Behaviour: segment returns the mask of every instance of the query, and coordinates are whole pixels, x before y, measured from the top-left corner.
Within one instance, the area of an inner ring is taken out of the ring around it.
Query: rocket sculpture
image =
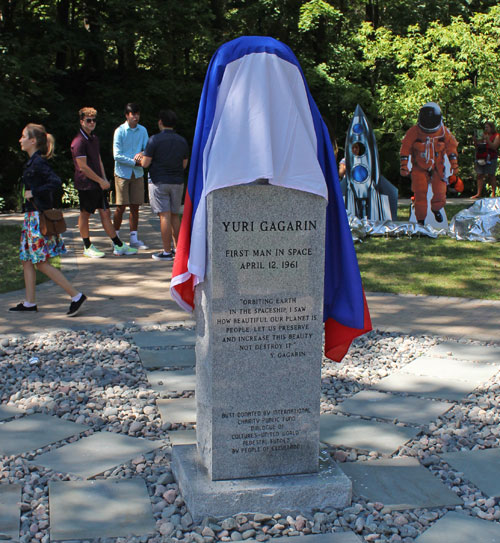
[[[347,211],[355,216],[377,221],[396,220],[397,216],[397,208],[398,190],[384,177],[380,174],[378,150],[374,133],[361,107],[357,105],[347,133],[345,147],[346,169],[345,177],[341,182],[341,186]]]

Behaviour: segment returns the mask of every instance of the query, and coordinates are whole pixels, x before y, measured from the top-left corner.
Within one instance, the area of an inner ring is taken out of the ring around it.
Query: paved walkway
[[[65,314],[69,306],[68,295],[50,281],[36,287],[39,312],[17,314],[6,310],[24,299],[24,290],[0,295],[1,304],[5,311],[0,312],[0,334],[29,333],[47,329],[110,326],[120,322],[155,323],[191,320],[191,315],[181,310],[170,298],[169,289],[172,264],[152,260],[151,255],[160,249],[159,221],[147,206],[141,213],[139,229],[140,237],[150,248],[130,257],[113,257],[110,240],[104,233],[97,216],[91,217],[91,240],[97,247],[106,252],[106,257],[101,259],[91,259],[83,257],[82,244],[76,225],[78,214],[75,210],[65,214],[69,229],[64,237],[69,253],[62,259],[62,269],[75,286],[89,297],[80,315],[74,318],[67,318]],[[22,222],[22,214],[0,217],[1,222]],[[122,229],[124,241],[128,241],[128,220]]]
[[[374,329],[393,331],[416,334],[426,334],[459,339],[471,339],[500,344],[500,302],[494,301],[432,296],[400,295],[381,293],[367,293],[367,299]]]
[[[24,293],[20,291],[0,295],[4,311],[0,312],[0,334],[25,333],[36,332],[44,329],[75,328],[113,325],[118,322],[157,323],[192,321],[192,316],[181,310],[171,299],[169,292],[172,263],[152,261],[151,254],[160,249],[159,222],[147,206],[141,212],[139,231],[140,237],[151,248],[131,257],[116,257],[112,255],[110,243],[102,231],[97,217],[91,218],[91,239],[100,248],[106,251],[106,257],[102,259],[90,259],[83,257],[81,241],[76,228],[77,212],[66,213],[69,229],[65,239],[70,252],[63,260],[63,270],[78,287],[90,298],[80,316],[70,319],[65,316],[68,304],[67,295],[51,281],[37,287],[38,314],[15,314],[7,312],[7,308],[24,299]],[[437,335],[443,337],[475,339],[499,344],[500,302],[454,298],[368,293],[367,297],[374,328],[385,330]],[[2,222],[22,222],[22,214],[0,216]],[[123,227],[122,232],[128,232],[128,225]]]

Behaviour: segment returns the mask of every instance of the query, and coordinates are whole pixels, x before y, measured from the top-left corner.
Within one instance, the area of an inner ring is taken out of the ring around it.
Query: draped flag
[[[340,361],[346,353],[353,339],[371,329],[371,323],[339,183],[335,159],[328,132],[310,92],[297,59],[287,46],[270,37],[241,37],[225,44],[218,49],[210,62],[200,100],[183,215],[171,281],[171,297],[186,311],[194,310],[194,287],[204,281],[206,260],[206,197],[212,190],[251,182],[264,178],[272,184],[316,194],[328,200],[326,226],[324,303],[325,353],[329,359]]]

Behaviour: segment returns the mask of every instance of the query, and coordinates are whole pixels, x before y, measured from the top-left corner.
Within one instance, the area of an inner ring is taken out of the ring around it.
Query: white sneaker
[[[130,255],[137,254],[138,251],[137,248],[130,247],[129,245],[124,242],[123,242],[122,246],[120,246],[114,245],[114,247],[113,254],[116,255],[120,256],[125,255]]]
[[[148,249],[148,246],[145,245],[143,241],[139,240],[134,240],[136,241],[130,241],[130,246],[139,249]]]

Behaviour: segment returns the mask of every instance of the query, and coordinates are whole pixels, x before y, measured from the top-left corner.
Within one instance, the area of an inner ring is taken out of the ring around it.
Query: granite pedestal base
[[[258,513],[273,514],[278,512],[285,514],[310,513],[327,507],[344,508],[350,504],[352,496],[352,483],[328,455],[320,454],[320,468],[318,473],[215,481],[210,480],[207,469],[203,466],[199,458],[196,445],[179,445],[172,448],[172,470],[185,502],[195,522],[207,516],[225,518],[240,513]]]

